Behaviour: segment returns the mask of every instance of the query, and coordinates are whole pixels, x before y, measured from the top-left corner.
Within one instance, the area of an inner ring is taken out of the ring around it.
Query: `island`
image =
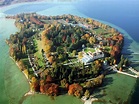
[[[94,91],[97,87],[101,87],[103,83],[103,79],[104,79],[106,75],[111,73],[116,72],[123,74],[129,74],[125,72],[129,66],[129,62],[127,58],[125,58],[121,55],[121,51],[124,44],[124,37],[119,31],[112,27],[106,24],[100,22],[91,18],[85,18],[77,16],[72,15],[50,16],[39,15],[35,13],[24,13],[11,16],[6,16],[6,18],[11,19],[15,19],[15,24],[19,31],[14,34],[11,34],[9,39],[6,40],[6,43],[10,46],[9,53],[11,57],[17,64],[19,68],[25,75],[30,85],[30,91],[23,96],[31,95],[35,93],[44,94],[51,96],[56,96],[68,93],[70,95],[72,95],[82,99],[82,100],[86,101],[87,99],[99,100],[92,97]],[[128,68],[132,71],[137,71],[130,68]],[[132,75],[136,78],[137,76]]]

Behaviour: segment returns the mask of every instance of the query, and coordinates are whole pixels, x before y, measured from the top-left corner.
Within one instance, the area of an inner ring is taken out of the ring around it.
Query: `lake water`
[[[29,90],[29,86],[24,76],[17,67],[13,61],[9,58],[8,51],[8,47],[5,43],[4,40],[10,36],[10,34],[11,34],[17,31],[16,27],[14,25],[14,20],[7,20],[2,18],[6,14],[17,14],[23,12],[37,12],[38,14],[49,15],[54,15],[71,14],[80,16],[85,17],[89,17],[97,19],[104,23],[108,24],[116,28],[125,35],[125,44],[123,49],[123,53],[138,53],[139,51],[139,40],[138,36],[139,32],[138,30],[139,24],[139,4],[138,0],[121,0],[123,1],[117,0],[79,0],[79,3],[78,1],[74,2],[62,3],[53,2],[45,3],[47,2],[39,3],[26,3],[18,4],[6,7],[7,8],[1,8],[0,11],[0,60],[1,58],[0,69],[1,73],[0,74],[0,93],[1,91],[0,98],[0,104],[10,104],[8,103],[18,104],[22,99],[22,95]],[[114,75],[108,75],[105,80],[104,86],[96,91],[93,95],[99,96],[101,100],[105,101],[106,104],[112,103],[116,103],[123,104],[121,103],[131,102],[128,104],[137,104],[139,100],[136,96],[138,96],[139,94],[139,85],[138,87],[139,81],[134,78],[129,77],[122,75],[116,74],[112,74]],[[43,104],[47,102],[52,103],[50,100],[47,96],[41,95],[36,95],[28,97],[22,102],[25,104]],[[81,102],[77,99],[70,96],[59,96],[53,103],[56,104],[62,104],[60,103],[67,101],[67,103],[64,104],[81,104]],[[139,60],[139,55],[135,54],[130,54],[132,55],[128,56],[132,61]],[[135,67],[139,70],[139,63],[135,63]],[[71,99],[72,100],[66,101],[69,99]]]

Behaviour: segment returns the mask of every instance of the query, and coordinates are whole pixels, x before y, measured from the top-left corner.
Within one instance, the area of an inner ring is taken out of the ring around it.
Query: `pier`
[[[132,77],[137,78],[139,77],[139,76],[130,74],[125,72],[119,71],[116,72],[122,74]]]
[[[139,72],[132,68],[133,67],[128,68],[128,70],[129,70],[135,74],[137,75],[133,75],[126,72],[124,72],[117,70],[116,66],[112,66],[111,69],[115,72],[126,75],[131,77],[138,78],[139,76]]]
[[[134,69],[131,67],[127,69],[129,70],[138,76],[139,76],[139,72]]]
[[[139,55],[139,53],[135,53],[134,51],[134,53],[130,53],[122,52],[122,54],[127,55]]]

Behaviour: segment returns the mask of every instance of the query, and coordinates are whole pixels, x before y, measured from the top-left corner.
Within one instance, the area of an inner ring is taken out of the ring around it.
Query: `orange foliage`
[[[40,91],[41,93],[45,93],[44,86],[43,84],[41,87],[40,85]]]
[[[35,23],[39,25],[43,25],[43,23],[37,19],[33,17],[30,17],[30,20]]]
[[[110,51],[111,56],[115,57],[116,56],[116,52],[113,50]]]
[[[52,78],[49,74],[46,79],[46,83],[51,83],[52,82]]]
[[[58,90],[59,86],[56,84],[52,83],[50,84],[46,84],[44,87],[45,93],[49,95],[57,95],[58,94]]]
[[[48,56],[48,61],[52,64],[54,62],[54,58],[55,57],[51,56],[49,58]]]
[[[68,88],[69,90],[69,84],[67,82],[65,86],[67,90]]]
[[[81,86],[78,84],[73,84],[69,86],[68,94],[70,95],[74,95],[78,97],[82,94],[82,90],[83,90],[82,86]]]

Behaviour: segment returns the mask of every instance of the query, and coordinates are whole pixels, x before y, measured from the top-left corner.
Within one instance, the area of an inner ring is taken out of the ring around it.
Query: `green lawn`
[[[97,33],[95,34],[106,33],[102,36],[107,37],[111,37],[113,35],[110,33],[108,33],[108,30],[105,30],[101,28],[97,28],[99,29],[95,29],[93,30]]]
[[[95,50],[94,48],[87,48],[83,51],[87,52],[91,51],[92,53],[96,51]]]
[[[96,34],[99,34],[105,32],[105,30],[101,28],[97,28],[99,29],[94,29],[95,32],[96,30]]]
[[[105,51],[110,52],[111,51],[111,47],[107,46],[105,46]]]

